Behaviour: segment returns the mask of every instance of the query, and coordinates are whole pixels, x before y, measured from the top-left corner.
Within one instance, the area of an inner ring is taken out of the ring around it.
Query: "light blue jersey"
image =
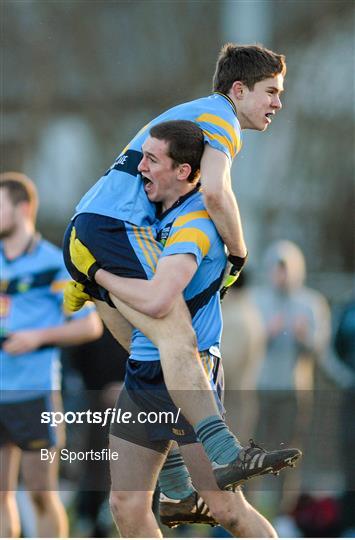
[[[164,246],[161,257],[179,254],[191,254],[195,256],[198,268],[193,278],[184,291],[184,297],[190,312],[194,329],[196,333],[199,351],[204,351],[214,347],[219,347],[222,330],[222,319],[219,295],[219,289],[224,273],[226,262],[226,257],[224,245],[217,231],[204,206],[201,191],[197,188],[192,192],[178,200],[176,204],[161,216],[160,227],[158,239]],[[141,361],[159,360],[159,352],[151,342],[138,330],[133,331],[130,358]]]
[[[141,177],[137,168],[142,158],[142,145],[148,137],[150,128],[159,123],[174,120],[189,120],[195,122],[200,126],[204,133],[205,142],[226,154],[231,162],[241,147],[241,131],[233,102],[226,96],[217,92],[212,95],[179,105],[162,114],[141,129],[133,139],[124,149],[110,168],[86,194],[82,199],[76,209],[76,214],[88,212],[99,214],[122,220],[131,224],[144,227],[152,225],[155,220],[155,206],[148,200]]]
[[[2,244],[0,242],[0,266],[1,270],[0,299],[1,346],[8,335],[17,331],[38,329],[58,326],[65,322],[65,317],[62,310],[63,290],[65,284],[69,277],[65,268],[61,250],[45,240],[39,238],[32,242],[31,247],[14,260],[8,260],[4,253]],[[0,402],[10,402],[33,398],[60,387],[59,370],[59,353],[57,348],[53,346],[46,346],[30,353],[15,355],[10,355],[1,348],[0,373]],[[83,309],[74,316],[80,318],[88,315],[89,309]]]

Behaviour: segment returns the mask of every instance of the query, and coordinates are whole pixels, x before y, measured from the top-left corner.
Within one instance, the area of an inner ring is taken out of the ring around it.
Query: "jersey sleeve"
[[[202,260],[208,253],[217,233],[213,224],[206,210],[197,210],[199,211],[190,212],[178,217],[174,222],[167,240],[164,247],[161,257],[178,254],[191,254],[195,256],[198,267]]]
[[[203,131],[205,142],[211,145],[212,147],[225,153],[231,162],[240,150],[242,145],[240,128],[239,123],[235,116],[231,117],[223,117],[217,114],[208,113],[206,112],[198,116],[196,120]]]

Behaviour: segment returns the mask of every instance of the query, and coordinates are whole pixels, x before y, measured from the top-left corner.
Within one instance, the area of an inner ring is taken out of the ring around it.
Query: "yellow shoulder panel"
[[[207,235],[199,229],[195,228],[184,228],[176,232],[170,237],[168,239],[164,247],[168,247],[173,244],[178,243],[188,242],[197,244],[197,245],[201,251],[203,256],[207,254],[210,248],[210,240]]]

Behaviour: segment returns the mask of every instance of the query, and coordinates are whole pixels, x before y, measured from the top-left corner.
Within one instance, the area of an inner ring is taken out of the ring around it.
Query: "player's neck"
[[[197,184],[193,184],[189,183],[188,184],[181,186],[179,186],[180,188],[178,192],[167,194],[166,198],[162,201],[162,212],[164,212],[168,210],[173,206],[178,203],[179,200],[186,195],[195,189],[196,185]]]
[[[23,223],[17,227],[9,236],[3,239],[4,252],[7,259],[14,259],[21,255],[25,251],[29,245],[33,241],[35,234],[35,229],[33,225],[29,223]]]

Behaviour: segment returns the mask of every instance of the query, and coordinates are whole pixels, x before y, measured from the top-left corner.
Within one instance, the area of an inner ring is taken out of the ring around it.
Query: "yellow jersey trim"
[[[143,243],[142,239],[140,235],[140,232],[138,227],[133,225],[133,230],[138,243],[143,253],[148,264],[154,273],[155,269],[155,266],[148,252]]]
[[[197,244],[202,253],[203,258],[207,254],[210,248],[210,241],[207,235],[202,231],[196,228],[184,228],[174,233],[167,241],[165,247],[178,243],[186,242],[193,243]]]
[[[196,119],[199,122],[207,122],[218,126],[224,129],[230,136],[233,142],[235,149],[234,154],[239,152],[241,147],[241,141],[236,132],[230,123],[218,116],[209,113],[205,113]]]
[[[146,247],[147,249],[151,254],[155,264],[154,265],[155,267],[158,261],[158,258],[156,254],[153,249],[152,243],[151,242],[148,238],[146,229],[142,227],[141,229],[140,227],[140,231]]]
[[[212,134],[206,130],[204,128],[203,131],[210,139],[219,141],[221,144],[228,147],[230,154],[232,158],[235,156],[235,149],[232,143],[227,137],[216,134]]]
[[[209,219],[210,219],[208,212],[205,210],[201,210],[199,211],[195,211],[187,214],[183,216],[177,218],[174,223],[174,227],[182,226],[191,221],[202,218]]]

